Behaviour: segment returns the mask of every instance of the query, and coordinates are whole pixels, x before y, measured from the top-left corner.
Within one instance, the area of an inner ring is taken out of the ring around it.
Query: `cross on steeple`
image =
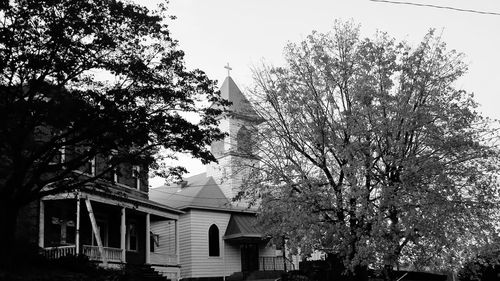
[[[224,66],[225,70],[226,68],[228,72],[228,78],[230,75],[230,70],[232,70],[232,69],[229,65],[229,64],[228,62],[226,66]]]

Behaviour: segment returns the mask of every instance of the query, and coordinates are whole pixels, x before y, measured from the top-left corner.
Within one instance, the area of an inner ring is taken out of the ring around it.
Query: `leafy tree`
[[[495,232],[495,221],[498,217],[498,137],[489,120],[478,113],[472,95],[454,87],[454,83],[467,70],[460,53],[447,50],[445,44],[431,30],[415,48],[404,42],[400,42],[379,31],[374,38],[360,39],[358,27],[351,23],[336,23],[332,32],[325,34],[314,32],[299,44],[289,44],[285,51],[286,65],[282,67],[263,66],[254,72],[256,85],[253,91],[260,113],[266,121],[259,126],[259,163],[246,178],[240,195],[252,198],[260,205],[263,227],[276,237],[287,234],[289,243],[305,252],[315,249],[323,250],[343,259],[347,279],[364,279],[368,267],[383,269],[385,278],[390,279],[392,269],[400,265],[422,268],[442,269],[457,266]]]
[[[475,280],[482,281],[491,281],[498,280],[500,276],[500,241],[499,237],[496,237],[491,245],[486,245],[481,250],[478,255],[473,257],[467,261],[459,271],[458,274],[458,280],[463,281]]]
[[[138,5],[117,0],[96,1],[76,0],[17,0],[4,2],[0,9],[0,162],[0,237],[3,258],[8,256],[7,248],[12,240],[19,208],[45,195],[79,188],[102,177],[122,162],[144,165],[162,176],[178,177],[186,170],[181,167],[169,167],[160,164],[167,158],[173,158],[174,152],[187,152],[206,163],[215,160],[205,146],[224,136],[217,128],[216,118],[224,107],[207,107],[211,103],[225,105],[215,88],[215,83],[199,70],[187,71],[184,65],[183,52],[177,48],[177,42],[171,38],[167,24],[169,17],[164,6],[157,11],[151,11]],[[108,168],[93,177],[83,177],[73,172],[97,155],[109,161]],[[62,148],[78,150],[73,156],[60,161],[60,152]],[[193,122],[185,116],[197,116],[199,121]],[[167,153],[162,156],[156,154],[161,148]]]

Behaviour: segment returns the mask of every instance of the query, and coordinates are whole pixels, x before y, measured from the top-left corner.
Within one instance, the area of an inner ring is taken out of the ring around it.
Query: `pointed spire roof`
[[[231,102],[232,103],[229,109],[235,115],[240,117],[254,119],[259,120],[261,119],[254,109],[251,104],[248,100],[243,94],[238,87],[234,81],[230,76],[227,76],[222,85],[220,90],[221,92],[221,97]]]

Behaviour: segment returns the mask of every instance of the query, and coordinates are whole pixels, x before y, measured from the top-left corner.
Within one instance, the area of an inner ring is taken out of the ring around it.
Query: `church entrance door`
[[[254,243],[249,243],[251,244],[241,244],[241,262],[242,272],[248,272],[255,271],[259,270],[259,251],[258,244]]]

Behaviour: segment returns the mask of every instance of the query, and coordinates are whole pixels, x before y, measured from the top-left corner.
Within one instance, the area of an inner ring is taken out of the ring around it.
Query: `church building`
[[[262,120],[229,75],[221,86],[221,96],[232,103],[227,114],[220,121],[220,128],[229,135],[222,141],[214,142],[211,149],[218,162],[207,166],[206,172],[187,178],[179,184],[150,189],[150,199],[164,205],[176,208],[183,212],[179,217],[179,238],[180,278],[191,280],[221,280],[232,275],[245,277],[257,271],[276,271],[284,269],[282,252],[271,245],[257,224],[256,209],[249,208],[244,201],[234,201],[247,168],[258,163],[253,153],[252,132]],[[153,233],[163,231],[152,222],[151,228]],[[293,265],[286,261],[288,269],[293,269]]]

